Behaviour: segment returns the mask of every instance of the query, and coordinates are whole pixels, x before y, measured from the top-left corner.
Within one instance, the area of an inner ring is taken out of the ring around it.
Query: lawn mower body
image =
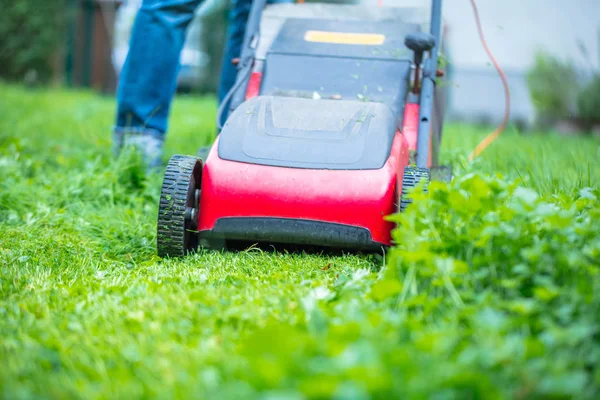
[[[391,243],[390,232],[394,225],[382,218],[397,211],[397,185],[398,171],[408,163],[409,149],[405,138],[398,132],[393,137],[389,154],[379,168],[347,170],[335,169],[290,168],[281,174],[281,167],[254,163],[241,163],[219,157],[218,151],[219,143],[210,152],[203,171],[202,182],[203,187],[200,205],[199,231],[206,237],[270,242],[275,243],[290,243],[376,250],[383,244]],[[347,153],[337,152],[338,157]]]
[[[184,236],[197,235],[182,246],[194,246],[213,239],[307,245],[375,251],[392,244],[391,231],[395,226],[384,217],[401,210],[403,185],[414,185],[417,178],[428,177],[429,169],[437,160],[433,150],[439,143],[442,112],[435,112],[437,49],[440,39],[441,1],[433,0],[429,21],[419,20],[419,10],[395,8],[387,10],[379,7],[366,20],[360,6],[298,4],[269,6],[289,7],[289,18],[275,18],[276,12],[260,3],[253,4],[236,85],[232,94],[226,121],[204,160],[187,159],[187,169],[179,171],[192,177],[186,196],[187,221]],[[405,45],[408,36],[431,54],[425,62]],[[175,178],[166,176],[161,204],[170,196],[168,186]],[[171,174],[182,165],[179,157],[171,167]],[[159,254],[161,237],[161,218],[159,209]],[[415,60],[423,72],[415,74]],[[434,34],[418,36],[428,28]],[[173,219],[163,218],[166,227]],[[407,181],[406,172],[410,167],[412,172]],[[169,239],[163,228],[162,239]]]

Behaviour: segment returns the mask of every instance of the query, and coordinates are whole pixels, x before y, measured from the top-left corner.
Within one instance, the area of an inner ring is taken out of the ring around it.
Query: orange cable
[[[471,161],[478,156],[491,144],[499,137],[506,127],[510,118],[510,91],[506,76],[488,47],[485,39],[477,6],[475,0],[470,0],[474,13],[480,39],[487,54],[494,65],[503,83],[505,94],[505,111],[502,123],[491,133],[480,142],[469,156],[469,161]]]

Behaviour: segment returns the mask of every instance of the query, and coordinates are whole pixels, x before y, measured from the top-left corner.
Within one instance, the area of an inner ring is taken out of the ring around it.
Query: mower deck
[[[390,231],[394,224],[384,220],[383,216],[393,214],[397,209],[398,194],[396,188],[397,170],[408,162],[408,149],[405,138],[399,132],[395,137],[389,156],[381,168],[359,170],[292,168],[226,160],[220,157],[217,150],[219,143],[214,146],[204,166],[200,207],[201,211],[198,228],[202,236],[207,231],[221,231],[222,238],[227,238],[228,229],[218,226],[229,218],[244,219],[247,226],[250,219],[260,220],[261,229],[252,229],[240,236],[236,228],[231,228],[231,238],[249,240],[274,240],[290,226],[295,225],[290,220],[315,222],[314,227],[321,227],[330,222],[329,236],[307,244],[350,247],[357,246],[379,247],[391,244]],[[369,240],[363,235],[354,239],[350,235],[341,236],[335,232],[361,231],[367,229]],[[281,238],[281,243],[294,242],[293,238]],[[312,233],[306,238],[319,238],[319,233]]]

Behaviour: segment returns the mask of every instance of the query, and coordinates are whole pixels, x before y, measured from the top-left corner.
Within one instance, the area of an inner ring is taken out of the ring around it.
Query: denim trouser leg
[[[171,102],[176,90],[179,67],[179,57],[185,41],[187,27],[192,20],[196,9],[204,0],[144,0],[135,20],[130,41],[130,48],[120,76],[117,92],[117,105],[116,131],[125,131],[151,133],[162,140],[167,129]]]
[[[117,94],[117,114],[115,132],[127,131],[149,133],[163,140],[168,127],[168,120],[171,102],[176,90],[179,67],[179,57],[185,41],[187,27],[193,19],[195,10],[204,0],[143,0],[142,6],[137,15],[132,31],[129,51],[119,79]],[[224,54],[218,92],[219,103],[236,81],[237,68],[230,62],[234,58],[239,57],[252,0],[232,0],[232,6],[229,16],[226,47]],[[290,3],[294,0],[268,0],[268,3]]]

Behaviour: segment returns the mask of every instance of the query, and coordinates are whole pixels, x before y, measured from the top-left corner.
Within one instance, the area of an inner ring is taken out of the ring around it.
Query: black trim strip
[[[203,239],[224,239],[288,244],[306,245],[374,251],[379,251],[386,246],[373,240],[369,230],[365,228],[343,224],[311,220],[269,217],[225,217],[217,220],[212,230],[199,232]]]

